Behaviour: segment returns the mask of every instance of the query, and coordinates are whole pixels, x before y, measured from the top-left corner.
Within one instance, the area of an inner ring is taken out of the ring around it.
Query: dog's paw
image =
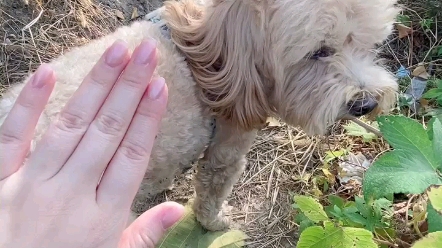
[[[224,215],[225,214],[221,211],[214,219],[210,219],[198,218],[197,216],[198,221],[200,222],[203,227],[210,231],[221,231],[227,229],[230,225],[230,219]]]
[[[230,218],[227,216],[230,216],[231,211],[233,207],[228,205],[227,201],[226,200],[223,204],[222,208],[219,212],[215,217],[209,216],[209,217],[196,214],[197,219],[201,224],[203,227],[210,231],[221,231],[227,229],[230,225]]]

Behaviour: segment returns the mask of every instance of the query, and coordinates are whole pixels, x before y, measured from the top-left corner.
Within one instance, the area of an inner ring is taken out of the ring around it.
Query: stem
[[[373,133],[380,137],[383,137],[382,133],[380,131],[373,127],[369,125],[358,119],[355,118],[350,120],[364,128],[368,131]]]

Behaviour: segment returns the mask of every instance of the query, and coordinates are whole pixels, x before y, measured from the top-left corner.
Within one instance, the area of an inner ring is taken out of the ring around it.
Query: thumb
[[[175,224],[184,214],[184,207],[178,203],[172,202],[165,202],[150,209],[137,218],[123,233],[118,248],[155,248],[155,246],[161,239],[167,230],[169,228]]]

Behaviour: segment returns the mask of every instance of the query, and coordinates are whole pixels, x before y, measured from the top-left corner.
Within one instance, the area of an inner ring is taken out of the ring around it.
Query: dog
[[[194,181],[196,195],[192,206],[197,219],[209,231],[223,230],[229,226],[229,221],[223,212],[222,206],[245,169],[247,153],[251,147],[259,129],[265,126],[268,117],[278,118],[290,125],[299,126],[309,135],[325,135],[329,126],[340,120],[388,113],[396,102],[398,85],[393,75],[383,67],[376,55],[375,47],[383,42],[393,31],[393,25],[399,9],[395,0],[210,0],[204,3],[193,0],[168,1],[144,19],[119,28],[114,32],[80,47],[74,48],[50,63],[58,78],[53,93],[38,123],[32,147],[39,139],[52,120],[63,119],[58,113],[77,88],[85,76],[107,47],[118,39],[124,40],[132,49],[147,37],[158,41],[158,65],[155,74],[165,78],[169,89],[169,100],[167,110],[153,148],[148,170],[138,193],[147,199],[169,188],[177,175],[194,163],[198,165]],[[2,123],[28,78],[22,82],[11,87],[3,96],[0,102],[0,123]]]

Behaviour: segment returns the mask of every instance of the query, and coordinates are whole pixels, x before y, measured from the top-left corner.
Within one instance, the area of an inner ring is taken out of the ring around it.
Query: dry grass
[[[91,39],[97,38],[114,29],[119,24],[113,14],[107,9],[94,5],[91,0],[44,0],[32,0],[27,7],[18,1],[11,4],[1,3],[0,12],[0,23],[2,23],[0,31],[0,81],[4,86],[8,86],[23,79],[30,72],[34,70],[42,63],[47,62],[63,53],[70,48],[86,43]]]
[[[353,153],[361,153],[371,161],[390,148],[382,139],[367,144],[359,138],[346,135],[340,122],[332,128],[330,137],[308,137],[299,129],[282,124],[262,130],[248,156],[249,162],[246,172],[235,187],[228,203],[233,207],[231,214],[235,227],[245,230],[249,236],[251,241],[248,247],[294,247],[297,239],[297,224],[293,222],[294,214],[291,206],[293,193],[318,196],[323,202],[327,195],[334,194],[349,199],[361,193],[360,184],[353,182],[345,184],[333,179],[326,191],[320,181],[327,179],[322,171],[325,152],[347,148]],[[115,11],[95,4],[92,0],[31,0],[26,8],[20,2],[4,4],[0,1],[0,81],[0,95],[3,88],[21,80],[43,62],[47,62],[73,47],[86,43],[111,31],[121,24],[115,16]],[[439,23],[433,30],[424,32],[418,21],[427,18],[421,15],[426,8],[421,1],[402,1],[408,7],[404,13],[411,17],[414,34],[401,40],[395,35],[381,47],[383,57],[387,59],[387,66],[395,72],[401,64],[413,70],[421,61],[425,64],[433,63],[436,67],[435,75],[441,75],[440,66],[442,59],[433,56],[429,51],[441,44],[442,34]],[[138,212],[142,212],[154,205],[165,200],[172,200],[185,203],[194,196],[191,182],[194,171],[191,170],[181,176],[177,182],[173,191],[166,192],[147,204],[141,199],[136,200],[133,208]],[[403,242],[392,240],[387,242],[398,243],[403,247],[415,240],[416,235],[411,228],[407,226],[408,217],[405,212],[419,204],[419,196],[409,196],[395,203],[396,217],[396,224]],[[329,168],[333,175],[337,175],[336,162]],[[436,23],[441,21],[436,18]]]

